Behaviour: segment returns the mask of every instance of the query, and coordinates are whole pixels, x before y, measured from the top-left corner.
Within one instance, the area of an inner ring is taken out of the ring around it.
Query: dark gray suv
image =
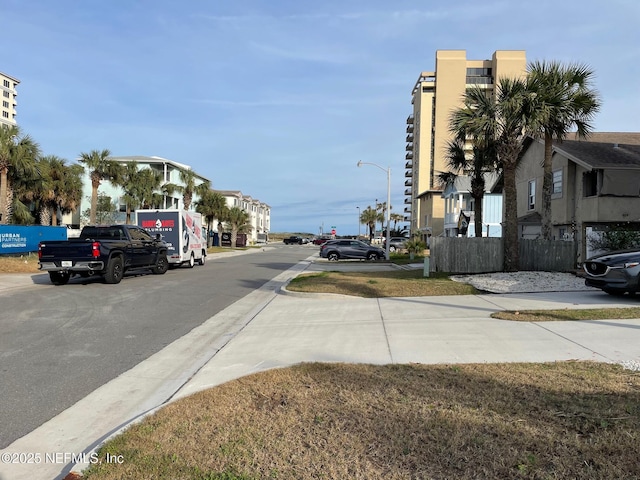
[[[381,248],[373,246],[357,240],[334,240],[328,242],[321,246],[320,255],[322,258],[326,258],[330,261],[336,261],[340,259],[355,259],[378,260],[385,257],[385,252]]]
[[[599,288],[605,292],[612,295],[621,295],[627,292],[634,294],[640,290],[640,251],[636,250],[629,250],[625,251],[617,251],[598,256],[591,258],[584,262],[583,267],[586,274],[585,282],[587,286]]]
[[[405,248],[406,248],[405,245],[408,240],[409,242],[409,238],[403,237],[391,237],[390,239],[389,248],[390,252],[394,252],[397,250],[401,250]],[[386,243],[386,238],[383,244],[383,248],[385,247]]]

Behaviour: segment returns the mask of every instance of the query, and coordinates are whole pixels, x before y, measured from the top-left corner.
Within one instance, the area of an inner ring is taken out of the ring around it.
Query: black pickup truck
[[[289,236],[291,237],[284,238],[283,242],[288,245],[291,244],[303,244],[303,238],[298,236]]]
[[[93,275],[103,276],[106,283],[115,284],[120,282],[125,272],[131,270],[150,270],[155,274],[163,274],[168,270],[167,245],[162,240],[160,235],[153,237],[146,230],[134,225],[109,225],[105,226],[87,226],[82,229],[79,238],[74,238],[64,241],[40,241],[38,252],[40,270],[49,272],[51,282],[56,285],[65,285],[74,274],[86,277]]]

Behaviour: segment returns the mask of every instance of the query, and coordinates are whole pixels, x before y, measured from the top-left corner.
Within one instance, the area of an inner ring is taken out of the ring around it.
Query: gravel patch
[[[640,371],[640,362],[634,360],[630,360],[628,361],[624,361],[620,362],[620,365],[625,369],[635,371]]]
[[[486,274],[460,275],[451,276],[451,280],[470,284],[480,290],[492,293],[526,293],[572,291],[595,291],[594,287],[586,287],[584,279],[571,273],[531,271],[522,271],[520,272],[502,272]]]

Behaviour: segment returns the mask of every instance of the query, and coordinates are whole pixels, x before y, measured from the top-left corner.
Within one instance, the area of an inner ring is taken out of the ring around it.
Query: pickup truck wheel
[[[165,274],[169,268],[168,260],[167,259],[166,255],[162,254],[158,259],[156,265],[151,271],[155,274]]]
[[[70,274],[67,272],[58,272],[50,271],[49,274],[51,282],[55,285],[63,285],[67,284],[70,278]]]
[[[121,256],[115,256],[110,259],[107,265],[105,276],[104,276],[106,283],[111,284],[116,284],[120,283],[124,273],[123,266],[123,261]]]

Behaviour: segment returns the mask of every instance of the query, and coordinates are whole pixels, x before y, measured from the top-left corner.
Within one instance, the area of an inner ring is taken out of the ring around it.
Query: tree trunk
[[[499,148],[498,155],[503,168],[504,190],[503,198],[505,215],[503,232],[504,250],[504,271],[509,272],[513,272],[518,271],[519,265],[519,258],[517,204],[516,177],[516,171],[522,146],[520,140],[514,138],[504,144]]]
[[[90,213],[89,224],[94,226],[96,223],[97,204],[98,198],[98,192],[99,182],[92,182],[92,192],[90,209]]]
[[[471,183],[471,194],[474,201],[474,221],[475,237],[483,237],[483,201],[485,186],[484,180],[480,178],[472,178]]]
[[[237,229],[233,228],[232,227],[231,234],[231,244],[233,248],[236,248],[237,242],[237,236],[238,232]]]
[[[474,199],[474,221],[475,237],[483,237],[483,196],[479,196]]]
[[[544,155],[543,172],[542,198],[541,207],[541,215],[542,219],[541,232],[542,239],[551,241],[552,237],[551,201],[553,177],[552,168],[553,138],[549,133],[545,133]]]

